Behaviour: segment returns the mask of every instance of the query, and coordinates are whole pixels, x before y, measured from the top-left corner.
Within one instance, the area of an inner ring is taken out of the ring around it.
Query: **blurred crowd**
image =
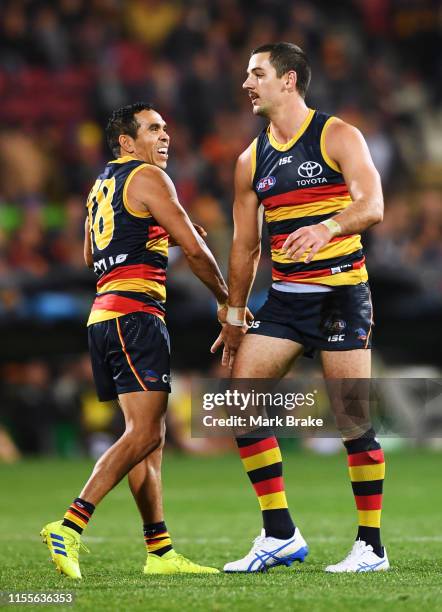
[[[51,278],[41,286],[51,290],[55,278],[84,277],[82,253],[84,201],[93,181],[110,155],[103,140],[103,126],[114,108],[139,99],[153,101],[170,125],[172,148],[168,171],[177,185],[179,197],[195,221],[204,225],[209,233],[209,243],[225,268],[231,232],[232,173],[235,158],[251,141],[263,124],[251,114],[250,102],[241,89],[250,50],[266,41],[293,40],[307,51],[314,69],[308,104],[347,119],[363,131],[383,180],[387,204],[386,221],[369,236],[368,245],[374,268],[401,266],[414,271],[419,282],[429,282],[433,291],[442,292],[441,280],[436,278],[442,263],[442,240],[440,104],[437,22],[437,3],[430,0],[348,0],[335,4],[317,1],[260,0],[254,3],[238,0],[183,1],[145,0],[5,0],[0,7],[0,250],[0,312],[12,316],[84,316],[90,300],[73,291],[70,299],[59,295],[47,300],[35,291],[35,281]],[[176,254],[177,277],[187,276]],[[192,291],[206,291],[192,282]]]
[[[89,355],[83,352],[79,355],[65,355],[57,361],[38,359],[29,360],[26,364],[10,363],[0,367],[0,375],[3,383],[0,389],[0,462],[12,462],[18,459],[22,453],[28,455],[44,454],[66,457],[86,456],[99,458],[124,431],[124,417],[116,401],[100,402],[96,395]],[[228,438],[217,438],[191,437],[192,418],[191,407],[191,383],[194,372],[172,372],[173,390],[168,402],[166,448],[181,452],[206,455],[222,453],[233,448],[233,441]]]
[[[13,338],[12,327],[24,321],[74,320],[82,326],[93,298],[95,278],[83,263],[84,204],[91,185],[110,156],[102,131],[113,109],[137,100],[152,101],[168,123],[172,141],[168,171],[176,184],[179,197],[194,221],[206,227],[209,243],[225,272],[231,237],[232,176],[236,156],[248,145],[262,127],[262,121],[252,115],[250,101],[241,88],[251,50],[262,43],[283,40],[297,43],[309,54],[313,75],[307,102],[309,106],[341,117],[362,129],[383,182],[386,201],[385,221],[365,236],[370,277],[389,289],[387,300],[396,301],[391,316],[411,319],[419,312],[429,328],[415,337],[432,336],[432,316],[442,314],[442,202],[441,73],[437,0],[343,0],[335,4],[324,0],[67,0],[5,0],[0,3],[0,306],[0,330]],[[85,401],[82,390],[91,388],[83,355],[51,369],[30,354],[27,366],[19,366],[3,353],[4,375],[8,389],[24,388],[22,401],[50,406],[41,418],[42,427],[51,410],[70,427],[85,427],[84,415],[78,422],[78,405]],[[190,273],[177,248],[171,251],[170,292],[178,296],[179,320],[186,329],[208,316],[209,293]],[[265,253],[251,304],[262,301],[269,279],[270,261]],[[404,293],[395,290],[397,282],[408,288]],[[23,411],[29,415],[38,409],[31,405]],[[41,439],[40,448],[56,442]],[[56,444],[63,444],[63,425]],[[51,385],[51,398],[43,395]]]

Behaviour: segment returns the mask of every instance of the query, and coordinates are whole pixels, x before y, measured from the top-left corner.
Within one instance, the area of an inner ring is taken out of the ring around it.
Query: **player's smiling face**
[[[167,126],[160,114],[153,110],[144,110],[134,115],[139,125],[136,138],[132,140],[134,148],[133,155],[146,162],[164,169],[167,167],[168,153],[170,138],[167,132]]]
[[[281,95],[284,90],[284,76],[278,78],[276,71],[269,60],[270,53],[258,53],[251,56],[247,71],[247,77],[242,87],[247,91],[252,103],[253,113],[257,115],[268,116],[271,110],[281,97]]]

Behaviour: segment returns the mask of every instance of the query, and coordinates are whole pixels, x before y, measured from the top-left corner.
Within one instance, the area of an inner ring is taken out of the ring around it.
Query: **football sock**
[[[371,429],[360,438],[344,442],[348,455],[349,472],[354,496],[358,513],[358,531],[356,539],[362,540],[373,547],[374,552],[379,556],[383,556],[383,548],[381,544],[380,529],[382,502],[383,484],[385,472],[385,466],[383,450],[375,438],[375,431]]]
[[[162,556],[173,548],[170,536],[167,530],[166,524],[163,520],[162,522],[147,524],[143,524],[143,529],[146,547],[149,554],[154,554],[160,556]]]
[[[293,536],[295,530],[295,526],[289,513],[282,473],[282,459],[278,442],[272,431],[263,428],[253,433],[259,433],[259,437],[246,437],[251,434],[237,437],[236,440],[242,462],[256,493],[262,513],[263,523],[266,536],[281,539],[287,539]]]
[[[81,535],[88,523],[95,509],[93,504],[83,500],[80,498],[76,498],[65,513],[62,525],[69,527]]]

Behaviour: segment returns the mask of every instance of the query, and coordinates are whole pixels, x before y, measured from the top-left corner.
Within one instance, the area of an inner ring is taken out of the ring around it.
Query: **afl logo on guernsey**
[[[256,188],[258,192],[262,192],[267,191],[273,187],[276,183],[276,180],[274,176],[269,176],[259,180],[259,181]]]
[[[298,173],[301,177],[306,178],[312,178],[317,176],[322,173],[323,169],[321,165],[314,161],[307,161],[303,163],[298,167]]]

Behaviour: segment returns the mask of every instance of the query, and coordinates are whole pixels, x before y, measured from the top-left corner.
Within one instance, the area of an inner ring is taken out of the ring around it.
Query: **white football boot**
[[[334,565],[330,565],[325,568],[325,571],[331,573],[339,573],[350,572],[357,573],[361,572],[382,571],[388,570],[390,566],[385,547],[383,557],[380,557],[374,553],[372,546],[361,540],[356,540],[351,551],[343,561]]]
[[[267,537],[263,528],[260,535],[255,539],[251,550],[244,558],[228,563],[224,567],[224,572],[262,572],[272,567],[280,565],[284,565],[288,567],[295,561],[303,562],[308,553],[308,547],[298,528],[296,528],[294,534],[291,538],[284,540],[271,537]]]

